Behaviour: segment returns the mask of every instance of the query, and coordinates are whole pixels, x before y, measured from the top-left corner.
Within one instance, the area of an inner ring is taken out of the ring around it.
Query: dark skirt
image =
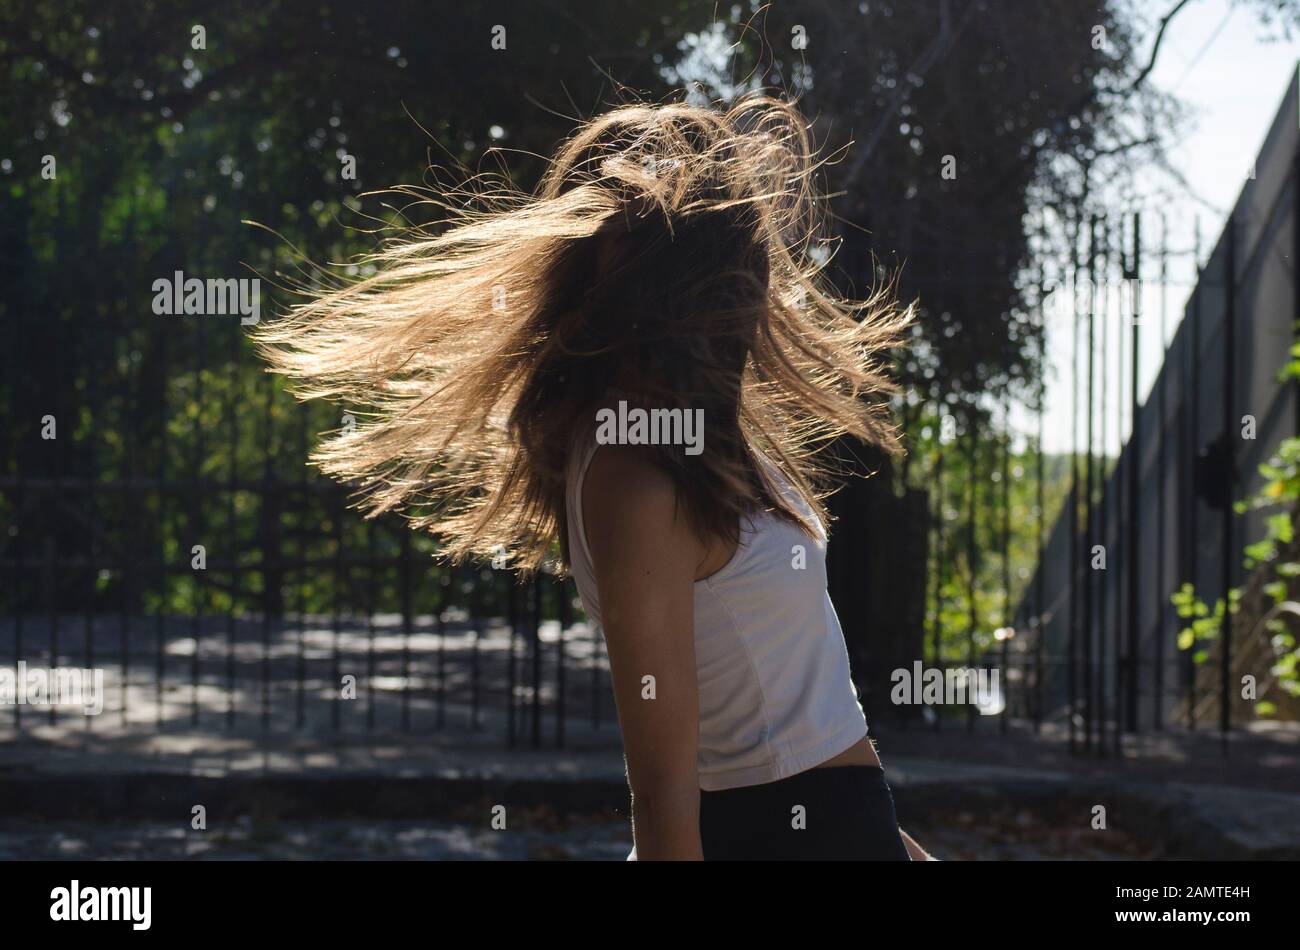
[[[811,769],[772,783],[717,791],[701,791],[700,821],[704,860],[910,860],[899,832],[891,791],[880,768],[869,766],[837,766]]]

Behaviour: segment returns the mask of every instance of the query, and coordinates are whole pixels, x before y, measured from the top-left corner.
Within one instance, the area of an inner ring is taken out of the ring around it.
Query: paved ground
[[[526,827],[496,831],[469,823],[329,820],[259,823],[245,816],[228,827],[203,832],[162,822],[141,822],[107,826],[100,822],[73,822],[45,828],[31,823],[0,822],[0,861],[41,859],[198,860],[624,860],[632,844],[626,822],[608,818],[559,821],[531,815],[517,817]]]
[[[186,740],[204,751],[161,751],[181,744],[181,737],[167,737],[148,752],[90,754],[29,741],[0,746],[0,856],[332,857],[605,858],[627,853],[626,792],[618,750],[595,747],[583,751],[471,749],[405,743],[271,750],[209,749],[199,737]],[[1088,773],[886,754],[885,759],[902,823],[944,859],[1300,858],[1300,795],[1222,785],[1125,778],[1116,766]],[[507,831],[490,829],[491,808],[498,803],[507,808]],[[189,823],[195,803],[207,810],[208,831],[194,832]],[[1104,809],[1105,829],[1094,826],[1098,807]]]
[[[1081,777],[1113,776],[1129,780],[1222,785],[1253,790],[1263,789],[1300,794],[1300,724],[1260,722],[1232,731],[1226,747],[1217,728],[1190,730],[1180,726],[1157,733],[1123,737],[1119,755],[1112,749],[1087,751],[1080,740],[1077,753],[1071,754],[1067,726],[1059,721],[1045,724],[1037,731],[1030,722],[1013,721],[1005,733],[995,719],[978,720],[974,732],[968,732],[962,722],[945,723],[940,731],[918,725],[905,729],[894,723],[877,722],[874,729],[887,764],[893,755],[975,765],[998,765],[1059,772]]]
[[[555,621],[542,622],[535,638],[525,623],[516,634],[502,619],[476,618],[449,607],[442,617],[416,616],[408,630],[399,615],[379,614],[372,617],[293,616],[264,626],[255,617],[235,620],[220,616],[166,618],[63,615],[56,618],[25,618],[20,629],[12,618],[0,618],[0,662],[10,666],[21,657],[29,666],[96,669],[102,673],[102,713],[87,717],[75,708],[0,707],[0,740],[42,726],[44,736],[67,735],[69,743],[102,735],[112,742],[131,735],[148,738],[160,732],[203,735],[324,737],[393,733],[462,735],[472,743],[478,733],[504,738],[511,720],[522,743],[553,742],[562,730],[567,740],[582,741],[583,734],[613,735],[614,713],[603,646],[587,625],[577,622],[562,631]]]
[[[450,616],[442,624],[424,617],[407,633],[392,616],[336,629],[322,619],[263,632],[254,624],[235,625],[233,643],[222,618],[150,632],[127,625],[128,662],[98,648],[91,657],[107,671],[107,710],[94,717],[0,710],[0,857],[365,858],[623,858],[629,845],[621,752],[600,651],[585,629],[544,626],[536,640],[510,636],[505,627]],[[1071,754],[1065,727],[979,720],[973,733],[956,721],[940,730],[881,721],[873,724],[904,826],[946,859],[1300,858],[1300,728],[1260,723],[1232,734],[1225,757],[1218,733],[1180,729],[1124,740],[1119,755]],[[85,627],[65,619],[58,635],[61,664],[85,659]],[[358,676],[358,698],[345,701],[333,683],[336,671]],[[51,629],[24,630],[24,648],[51,647]],[[486,824],[492,804],[506,804],[508,829],[496,832]],[[190,828],[190,810],[197,802],[209,809],[207,831]],[[114,642],[96,617],[92,642]],[[17,647],[16,631],[0,624],[0,657],[8,636]],[[1106,828],[1094,827],[1098,807],[1105,810]],[[516,745],[505,745],[512,721]]]
[[[492,831],[474,825],[448,822],[349,821],[281,822],[260,826],[248,818],[219,831],[199,832],[165,823],[132,823],[106,827],[102,823],[77,822],[44,828],[27,823],[0,822],[0,861],[37,859],[296,860],[624,860],[632,842],[625,820],[592,818],[557,821],[543,819],[538,827]],[[910,829],[936,855],[948,860],[1105,860],[1152,859],[1164,856],[1159,845],[1123,834],[1107,836],[1066,830],[1023,812],[994,823],[957,814],[936,817],[932,823],[914,823]]]

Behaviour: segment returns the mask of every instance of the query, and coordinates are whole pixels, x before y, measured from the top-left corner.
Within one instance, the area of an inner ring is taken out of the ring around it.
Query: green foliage
[[[427,8],[394,0],[354,4],[230,1],[219,5],[143,1],[55,10],[47,4],[0,2],[0,139],[6,143],[0,167],[0,314],[9,344],[0,351],[0,409],[7,420],[0,469],[0,551],[29,565],[2,575],[0,609],[244,612],[279,607],[311,611],[400,609],[400,579],[392,564],[406,529],[400,521],[364,522],[306,461],[318,433],[338,426],[346,407],[300,404],[260,365],[237,318],[154,315],[151,282],[180,271],[203,278],[262,277],[263,320],[292,300],[284,285],[305,278],[301,261],[345,263],[375,247],[374,227],[394,216],[381,199],[359,196],[402,183],[431,184],[425,168],[479,160],[493,127],[501,129],[512,175],[527,188],[577,112],[617,98],[602,68],[655,98],[668,92],[658,72],[686,31],[707,25],[712,10],[673,0],[593,6],[579,15],[546,3],[506,11],[480,0]],[[434,539],[412,536],[412,606],[428,612],[452,589],[448,569],[433,563]],[[209,567],[202,580],[189,568],[194,544],[205,545]],[[508,23],[508,52],[491,48],[491,26]],[[357,179],[340,176],[340,151],[357,156]],[[40,419],[58,419],[58,440],[40,439]],[[500,611],[503,585],[485,585],[481,592]],[[193,25],[207,27],[206,50],[191,47]],[[57,159],[56,177],[41,178],[44,155]],[[338,567],[338,553],[363,562]],[[264,222],[276,235],[246,225]]]
[[[943,662],[965,662],[969,655],[1001,647],[992,632],[1012,621],[1012,614],[1028,589],[1038,557],[1040,516],[1044,529],[1054,523],[1064,503],[1068,489],[1067,458],[1047,455],[1042,461],[1044,472],[1043,513],[1038,512],[1037,447],[1032,443],[1012,453],[1005,463],[1010,488],[1002,479],[1006,441],[1001,433],[976,439],[972,442],[967,433],[941,439],[942,420],[927,414],[911,423],[909,449],[924,464],[924,485],[930,491],[932,513],[938,521],[932,526],[930,570],[938,575],[932,578],[925,618],[925,644],[928,652],[938,635]],[[987,426],[986,419],[971,417],[965,425]],[[1009,519],[1003,514],[1007,502],[1011,510]]]
[[[1288,599],[1289,580],[1300,576],[1300,560],[1281,557],[1282,549],[1289,549],[1295,539],[1295,518],[1300,495],[1300,436],[1284,439],[1271,459],[1258,468],[1267,480],[1263,487],[1249,498],[1236,502],[1234,508],[1240,515],[1252,510],[1275,509],[1265,520],[1266,535],[1244,547],[1244,565],[1250,571],[1265,571],[1271,579],[1264,582],[1261,588],[1276,608]],[[1186,584],[1170,598],[1180,617],[1190,622],[1178,633],[1179,650],[1194,650],[1193,660],[1203,663],[1209,655],[1200,645],[1217,637],[1222,625],[1223,601],[1218,599],[1212,612],[1197,595],[1193,585]],[[1288,694],[1300,697],[1300,656],[1295,637],[1281,619],[1274,618],[1265,625],[1276,660],[1271,670]],[[1300,379],[1300,343],[1290,348],[1292,360],[1279,375],[1280,381]],[[1242,592],[1239,587],[1228,590],[1232,614],[1238,613]],[[1262,702],[1256,705],[1257,714],[1265,718],[1276,714],[1276,704]]]

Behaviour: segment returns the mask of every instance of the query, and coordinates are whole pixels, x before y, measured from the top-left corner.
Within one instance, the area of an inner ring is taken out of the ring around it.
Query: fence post
[[[1139,355],[1141,312],[1141,212],[1135,212],[1133,218],[1132,256],[1129,268],[1124,276],[1132,289],[1131,394],[1128,483],[1128,517],[1127,612],[1128,642],[1125,668],[1127,693],[1126,716],[1127,731],[1134,734],[1138,728],[1139,643],[1138,628],[1139,621],[1138,594],[1140,587],[1139,542],[1141,508],[1139,501],[1142,444],[1139,420]]]
[[[1224,487],[1222,518],[1221,580],[1224,611],[1221,625],[1220,722],[1222,751],[1225,756],[1229,753],[1229,734],[1231,726],[1231,679],[1232,627],[1231,594],[1234,556],[1234,510],[1236,450],[1235,374],[1236,290],[1236,236],[1235,215],[1230,213],[1226,227],[1225,301],[1223,363],[1224,393],[1223,397]]]

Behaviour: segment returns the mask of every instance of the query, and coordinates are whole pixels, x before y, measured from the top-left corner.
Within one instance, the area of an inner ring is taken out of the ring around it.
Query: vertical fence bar
[[[459,607],[464,604],[469,626],[473,631],[473,653],[471,667],[471,680],[478,676],[477,646],[482,613],[480,603],[481,576],[475,568],[470,572],[470,590],[466,592],[460,579],[461,567],[447,565],[443,562],[440,566],[438,584],[439,593],[434,622],[435,632],[439,645],[439,678],[440,683],[446,675],[441,665],[446,634],[446,615],[448,607],[452,605]],[[444,723],[445,709],[440,706],[434,728],[441,729]],[[471,709],[471,726],[477,729],[477,710]],[[477,693],[477,682],[471,684],[471,693]],[[471,706],[477,702],[476,697]]]
[[[57,605],[57,589],[56,585],[58,548],[57,543],[57,531],[53,531],[46,540],[45,551],[45,577],[44,592],[49,624],[49,667],[54,668],[58,665],[59,649],[59,619]],[[48,722],[53,726],[57,721],[57,704],[51,703],[48,712]]]
[[[130,613],[135,602],[133,595],[140,585],[136,572],[138,560],[138,521],[131,513],[140,510],[136,474],[136,434],[134,425],[128,425],[122,440],[124,456],[121,468],[125,475],[126,485],[121,496],[121,516],[125,524],[125,543],[120,563],[121,575],[119,579],[119,636],[121,652],[121,724],[126,727],[128,714],[130,670]],[[118,340],[124,341],[122,392],[124,402],[132,407],[138,404],[138,370],[133,370],[131,337],[124,331],[124,307],[129,295],[123,291],[114,309],[115,319],[115,344],[110,350],[116,354]],[[127,218],[126,229],[128,241],[134,245],[135,208],[133,204]],[[121,417],[127,412],[124,406]]]
[[[1107,701],[1103,708],[1107,708],[1101,753],[1104,757],[1117,741],[1121,718],[1121,651],[1124,589],[1124,517],[1126,493],[1126,474],[1128,461],[1124,457],[1124,376],[1125,337],[1123,330],[1123,313],[1117,280],[1112,289],[1110,278],[1123,270],[1123,247],[1124,217],[1122,211],[1113,231],[1108,227],[1106,244],[1107,262],[1107,283],[1106,296],[1107,324],[1115,322],[1116,355],[1115,366],[1115,434],[1116,456],[1107,484],[1113,485],[1114,500],[1107,510],[1113,514],[1113,553],[1121,559],[1118,565],[1108,556],[1108,585],[1111,591],[1110,663],[1103,665],[1103,671],[1109,666],[1110,688]],[[1112,290],[1116,305],[1114,318],[1108,317]]]
[[[1195,483],[1190,473],[1199,452],[1200,436],[1200,420],[1201,332],[1202,328],[1201,301],[1200,229],[1197,217],[1194,244],[1195,278],[1192,299],[1192,322],[1190,376],[1186,383],[1192,406],[1188,415],[1189,434],[1188,451],[1184,457],[1188,464],[1189,473],[1186,479],[1188,502],[1186,555],[1187,563],[1185,581],[1195,586],[1198,572],[1199,506]],[[1184,668],[1187,696],[1187,727],[1193,731],[1197,726],[1195,709],[1197,690],[1194,648],[1183,651]]]
[[[1041,733],[1044,715],[1045,688],[1043,680],[1047,629],[1044,614],[1045,554],[1044,437],[1046,357],[1048,330],[1047,322],[1048,308],[1044,293],[1045,286],[1043,262],[1040,255],[1037,271],[1037,303],[1039,312],[1040,346],[1035,412],[1036,416],[1035,468],[1036,526],[1036,570],[1033,583],[1035,650],[1035,672],[1034,729],[1036,735]],[[1046,245],[1046,223],[1040,216],[1040,238]],[[1043,253],[1044,247],[1040,245],[1039,254]]]
[[[440,730],[445,728],[447,703],[446,670],[446,639],[444,627],[440,622],[437,626],[437,647],[436,662],[437,666],[435,703],[436,707],[435,722],[435,729]],[[479,568],[475,566],[472,583],[476,587],[481,581]],[[461,591],[456,591],[457,602],[461,602]]]
[[[1070,283],[1071,288],[1072,360],[1072,408],[1070,461],[1071,467],[1071,482],[1068,497],[1069,517],[1069,572],[1068,591],[1070,615],[1067,642],[1068,747],[1071,754],[1077,753],[1078,667],[1077,659],[1080,638],[1081,602],[1079,576],[1081,539],[1079,530],[1080,486],[1078,422],[1079,418],[1080,332],[1079,295],[1078,277],[1081,212],[1072,215],[1067,229],[1071,246]]]
[[[1044,674],[1044,662],[1047,634],[1047,621],[1044,615],[1045,549],[1044,438],[1045,392],[1045,367],[1040,365],[1036,406],[1037,435],[1035,449],[1036,535],[1036,562],[1038,566],[1034,579],[1035,655],[1034,659],[1035,675],[1034,726],[1035,734],[1041,733],[1044,716],[1045,691]],[[1042,339],[1046,340],[1045,314]]]
[[[117,632],[121,647],[122,681],[122,726],[126,725],[127,692],[131,679],[130,612],[138,600],[139,578],[136,574],[139,558],[139,539],[138,520],[133,515],[142,508],[143,498],[136,481],[135,464],[135,425],[127,425],[122,442],[125,447],[125,463],[122,467],[126,474],[126,487],[122,491],[122,520],[126,522],[126,540],[121,559],[121,577],[118,581],[118,597]],[[131,342],[126,340],[126,378],[122,393],[123,405],[118,418],[125,418],[127,408],[139,402],[134,390],[139,389],[131,383]]]
[[[1139,422],[1140,327],[1142,314],[1141,285],[1141,256],[1142,248],[1141,211],[1134,213],[1133,222],[1131,268],[1124,276],[1129,283],[1132,309],[1130,396],[1130,413],[1128,501],[1127,629],[1128,641],[1125,667],[1127,696],[1126,711],[1126,728],[1131,734],[1138,731],[1139,674],[1139,608],[1138,597],[1140,589],[1139,538],[1142,527],[1139,499],[1141,462],[1143,445]],[[1163,417],[1159,423],[1163,430]]]
[[[25,479],[22,469],[22,455],[15,445],[14,496],[13,502],[17,532],[13,536],[14,571],[13,575],[16,582],[11,589],[14,607],[15,638],[14,643],[14,661],[15,675],[19,664],[24,658],[24,620],[27,604],[24,600],[31,586],[27,576],[27,525],[23,524],[26,502]],[[13,703],[13,720],[16,734],[22,730],[22,703]],[[20,437],[18,427],[10,427],[16,442]]]
[[[1129,561],[1127,546],[1128,537],[1129,473],[1133,467],[1126,429],[1126,410],[1132,394],[1128,392],[1127,358],[1128,336],[1125,331],[1124,286],[1123,276],[1128,268],[1125,255],[1125,214],[1121,211],[1114,228],[1114,284],[1116,355],[1115,367],[1116,389],[1115,432],[1116,460],[1113,470],[1115,553],[1120,559],[1114,572],[1113,585],[1114,590],[1111,638],[1112,682],[1111,711],[1108,740],[1110,750],[1118,750],[1124,715],[1124,619],[1126,615],[1126,580]]]
[[[940,401],[937,432],[939,433],[934,487],[937,492],[937,516],[935,526],[934,576],[933,637],[934,664],[942,675],[943,667],[942,644],[942,608],[944,596],[943,573],[946,560],[944,556],[946,545],[945,514],[944,447],[942,443],[942,434],[945,404]],[[942,715],[936,712],[933,722],[934,731],[940,731]]]
[[[1093,571],[1091,567],[1091,547],[1095,536],[1093,514],[1094,485],[1093,424],[1095,365],[1095,312],[1097,244],[1097,219],[1095,215],[1089,218],[1089,246],[1088,259],[1089,287],[1087,325],[1087,358],[1085,459],[1084,542],[1088,549],[1087,569],[1083,571],[1082,627],[1083,637],[1082,645],[1084,692],[1084,744],[1089,753],[1093,751],[1093,640],[1092,636],[1093,600]]]
[[[483,583],[476,583],[472,585],[469,598],[472,638],[470,646],[470,726],[472,731],[478,731],[481,726],[481,660],[480,655],[481,625],[475,618],[482,616],[482,595]],[[495,592],[499,573],[494,567],[490,575],[489,589]]]
[[[334,554],[334,595],[332,599],[331,638],[331,674],[326,693],[330,698],[331,727],[336,734],[341,728],[341,675],[342,605],[347,583],[345,560],[344,521],[345,509],[343,484],[335,483],[330,486],[333,512]]]
[[[125,541],[121,562],[121,576],[119,580],[119,634],[121,654],[121,722],[124,727],[127,723],[129,695],[128,691],[130,676],[130,612],[137,600],[136,593],[140,585],[137,575],[139,534],[137,518],[131,513],[141,510],[142,497],[136,479],[136,455],[134,426],[128,426],[123,442],[125,447],[125,461],[123,466],[127,483],[122,494],[122,517],[125,523]],[[139,401],[134,398],[128,375],[124,395],[128,397],[132,406]],[[128,340],[126,359],[129,374],[131,364],[130,353],[131,345]]]
[[[967,664],[968,676],[976,666],[975,655],[978,620],[976,597],[978,566],[978,546],[976,528],[977,509],[978,427],[975,418],[975,410],[972,405],[969,418],[969,465],[967,475],[969,498],[967,533],[967,555],[969,575],[968,604],[969,609],[967,647]],[[975,705],[967,702],[967,731],[973,731],[975,726]]]
[[[158,393],[157,480],[157,530],[154,537],[155,577],[157,583],[155,629],[155,681],[156,727],[161,732],[165,721],[165,688],[166,670],[165,657],[166,645],[165,615],[167,603],[168,573],[166,569],[166,542],[168,518],[168,500],[166,450],[168,423],[169,364],[166,344],[168,333],[153,333],[158,351],[158,365],[159,389]]]
[[[1108,227],[1106,249],[1107,257],[1106,322],[1115,324],[1115,438],[1116,454],[1106,484],[1115,495],[1108,509],[1108,515],[1113,524],[1113,533],[1109,536],[1113,544],[1108,550],[1108,585],[1111,590],[1111,623],[1109,631],[1109,661],[1103,664],[1103,686],[1109,678],[1109,687],[1103,707],[1106,711],[1101,754],[1107,756],[1115,741],[1120,722],[1120,683],[1123,606],[1124,524],[1127,460],[1123,457],[1125,386],[1125,335],[1123,331],[1123,315],[1118,288],[1118,280],[1111,281],[1123,267],[1123,241],[1124,219],[1122,211],[1116,224]],[[1110,305],[1112,296],[1116,305],[1114,316],[1110,316]],[[1117,555],[1120,560],[1117,565],[1113,560]]]
[[[510,748],[514,747],[517,741],[516,702],[517,666],[515,644],[520,618],[518,586],[513,571],[509,577],[507,609],[508,635],[506,696],[507,718],[507,743]]]
[[[25,598],[30,586],[27,576],[27,526],[24,522],[26,496],[22,457],[21,440],[26,432],[21,426],[10,426],[8,430],[13,439],[13,457],[15,461],[13,476],[13,504],[14,518],[10,549],[13,554],[13,582],[11,600],[14,610],[14,663],[15,675],[19,664],[24,658],[24,616],[27,605]],[[13,718],[15,733],[22,732],[22,703],[13,703]]]
[[[402,618],[401,674],[402,688],[400,703],[400,726],[403,733],[409,732],[411,728],[411,706],[410,702],[411,660],[410,642],[413,626],[413,616],[412,565],[411,552],[412,544],[411,531],[403,529],[400,534],[400,602]]]
[[[22,470],[22,451],[19,444],[25,431],[16,425],[8,429],[13,438],[13,456],[15,460],[12,503],[14,512],[13,531],[9,548],[13,556],[11,599],[14,615],[14,647],[13,652],[15,674],[23,658],[24,646],[24,616],[26,605],[24,598],[29,588],[26,575],[26,526],[23,519],[25,498],[24,481]],[[21,708],[23,704],[13,703],[13,720],[15,732],[21,732],[22,722]]]
[[[99,387],[100,373],[96,364],[104,343],[95,340],[93,330],[86,358],[90,368],[88,389],[89,403],[84,409],[91,414],[91,423],[87,437],[89,469],[85,483],[87,513],[91,526],[85,543],[86,571],[89,589],[86,595],[83,622],[83,646],[85,667],[92,670],[95,666],[94,619],[98,605],[96,560],[97,552],[96,535],[102,516],[98,509],[97,483],[100,466],[98,431],[104,420],[100,412],[104,402]],[[84,716],[84,726],[89,732],[94,717]],[[70,575],[75,576],[75,571],[69,571]]]
[[[377,607],[376,598],[376,553],[374,520],[368,520],[365,525],[367,558],[366,609],[367,615],[366,698],[365,729],[367,733],[373,732],[375,722],[376,670],[376,627],[375,623]]]
[[[542,668],[543,654],[540,635],[543,609],[541,571],[534,574],[530,585],[531,603],[531,649],[532,702],[531,739],[534,748],[541,748],[542,726]]]
[[[1234,498],[1236,487],[1236,439],[1233,435],[1237,425],[1235,409],[1236,359],[1236,236],[1235,215],[1230,213],[1226,227],[1226,256],[1223,365],[1224,391],[1223,399],[1224,481],[1222,517],[1221,582],[1224,607],[1221,630],[1220,709],[1221,748],[1224,755],[1228,754],[1231,723],[1232,603],[1231,596],[1234,555]]]
[[[53,669],[58,666],[60,652],[59,639],[60,616],[58,606],[58,564],[60,525],[58,518],[52,517],[50,521],[50,534],[46,542],[45,582],[46,607],[49,618],[49,667]],[[67,222],[67,191],[60,188],[55,190],[57,202],[56,232],[58,236],[54,244],[56,273],[63,273],[69,246]],[[54,459],[50,471],[50,489],[56,492],[67,487],[58,476],[67,474],[67,450],[59,447],[57,438],[46,445],[53,450]],[[51,703],[48,712],[49,724],[54,725],[57,720],[57,704]],[[68,403],[60,397],[55,418],[66,418],[61,410]],[[54,293],[56,303],[60,295]]]
[[[278,482],[274,478],[272,440],[272,410],[275,388],[269,378],[265,380],[266,394],[264,409],[262,449],[265,454],[259,509],[262,525],[262,578],[261,705],[260,727],[263,734],[269,733],[272,695],[271,661],[274,618],[278,601],[280,573],[278,567],[280,556],[279,531],[281,514]]]
[[[1153,730],[1163,729],[1164,651],[1169,607],[1168,592],[1164,587],[1166,571],[1166,473],[1165,466],[1167,447],[1167,378],[1170,367],[1167,362],[1167,295],[1168,273],[1167,218],[1161,213],[1159,328],[1162,359],[1157,385],[1158,424],[1157,489],[1157,541],[1155,583],[1157,625],[1155,635],[1153,667]]]
[[[590,654],[591,658],[590,675],[591,707],[591,727],[593,732],[599,730],[601,721],[600,712],[600,660],[603,648],[603,637],[592,617],[587,617],[588,630],[591,641]]]
[[[190,583],[186,585],[192,599],[190,625],[192,645],[190,664],[191,728],[197,728],[200,721],[201,652],[204,616],[201,608],[202,600],[198,593],[200,578],[193,565],[194,546],[201,544],[206,553],[216,553],[206,536],[205,511],[202,502],[202,461],[206,446],[205,433],[201,425],[195,429],[193,442],[190,447],[190,489],[191,493],[187,523],[190,535],[187,543],[178,546],[182,561],[181,570],[187,570]],[[202,377],[203,364],[206,356],[206,321],[200,320],[194,346],[194,398],[197,412],[200,419],[204,389]],[[234,504],[232,495],[229,512],[230,525],[234,525]],[[233,466],[235,454],[232,448],[231,461]]]
[[[565,742],[567,707],[566,688],[567,684],[566,661],[566,633],[571,623],[571,604],[567,580],[558,578],[552,575],[552,587],[557,599],[557,612],[559,629],[557,647],[556,748],[564,748]]]
[[[938,516],[936,532],[936,598],[934,608],[934,645],[935,663],[941,676],[945,676],[942,637],[942,609],[945,598],[946,536],[946,489],[944,477],[945,449],[943,441],[943,430],[947,400],[942,394],[938,400],[936,479],[935,483],[938,494]],[[936,251],[937,272],[940,279],[946,278],[952,251],[952,227],[948,202],[941,202],[939,209],[939,227]],[[941,731],[944,707],[940,706],[934,713],[933,728],[936,733]]]
[[[1126,475],[1132,462],[1124,453],[1125,349],[1124,319],[1119,279],[1114,286],[1116,351],[1115,372],[1116,381],[1115,430],[1116,457],[1110,481],[1115,496],[1112,510],[1114,552],[1121,560],[1109,572],[1114,576],[1110,579],[1112,612],[1109,711],[1107,715],[1102,754],[1118,746],[1122,717],[1122,656],[1124,604],[1124,582],[1127,557],[1124,544],[1127,491]],[[1112,248],[1110,231],[1107,239],[1108,275],[1122,274],[1124,267],[1124,216],[1121,212],[1114,231],[1113,261],[1110,261]],[[1107,309],[1112,295],[1108,276]]]
[[[118,700],[121,726],[125,726],[130,682],[130,594],[135,554],[135,519],[129,515],[135,508],[135,425],[124,425],[127,408],[134,404],[131,382],[131,341],[125,330],[123,306],[129,297],[125,289],[120,289],[113,305],[112,343],[104,345],[103,352],[110,364],[121,366],[120,385],[113,388],[103,406],[109,410],[105,415],[116,424],[122,426],[121,453],[117,468],[122,490],[116,496],[122,528],[120,555],[109,570],[109,577],[117,583],[117,613],[118,675],[121,679]],[[134,206],[127,214],[124,230],[128,241],[135,236],[130,233],[134,218]],[[91,486],[99,482],[100,465],[91,465]],[[125,339],[125,359],[118,360],[118,346],[122,346]],[[120,396],[121,402],[114,401],[114,395]],[[114,413],[114,402],[121,407]],[[116,275],[119,284],[121,274]]]
[[[315,497],[310,489],[307,466],[300,466],[297,485],[299,501],[296,529],[297,579],[296,587],[298,606],[295,670],[295,728],[301,730],[305,724],[306,636],[306,617],[308,605],[307,562],[309,551],[307,524],[319,523],[311,516]],[[299,413],[299,431],[300,459],[306,459],[308,452],[308,411],[303,407]]]
[[[242,339],[239,324],[235,323],[232,338],[230,377],[232,381],[228,411],[230,419],[229,432],[230,441],[229,490],[229,559],[231,575],[231,589],[225,664],[227,696],[226,728],[231,731],[235,726],[238,680],[237,668],[238,626],[240,615],[240,566],[241,544],[238,515],[239,475],[239,414],[237,385],[240,378],[240,361]]]
[[[1094,278],[1099,298],[1096,317],[1100,325],[1100,349],[1098,391],[1098,437],[1096,493],[1097,527],[1096,537],[1104,548],[1103,558],[1110,562],[1110,493],[1108,489],[1108,450],[1107,437],[1109,378],[1109,335],[1110,219],[1103,216],[1101,223],[1100,280]],[[1107,598],[1113,593],[1111,577],[1115,574],[1109,563],[1104,563],[1103,569],[1096,577],[1096,684],[1094,698],[1089,700],[1096,708],[1096,753],[1105,756],[1108,741],[1107,684],[1107,643],[1106,616]]]
[[[1009,632],[1012,626],[1010,550],[1011,529],[1010,524],[1011,497],[1010,486],[1011,425],[1009,400],[1004,407],[1004,428],[1001,461],[1002,500],[1001,551],[1003,598],[1003,638],[1001,642],[1001,663],[1006,681],[1003,687],[1003,706],[1000,717],[1000,729],[1004,734],[1009,727],[1010,707]]]

